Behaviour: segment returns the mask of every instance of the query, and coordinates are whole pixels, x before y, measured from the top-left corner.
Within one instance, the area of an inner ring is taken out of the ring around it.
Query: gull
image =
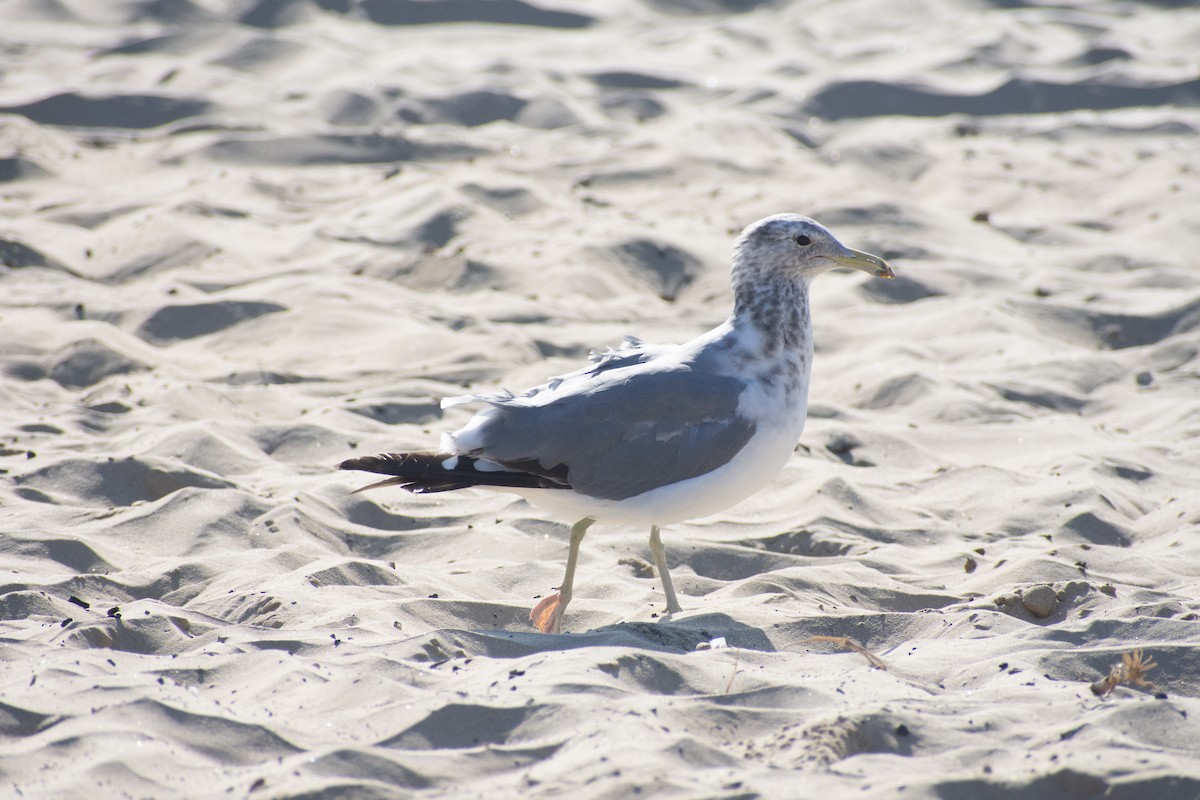
[[[356,491],[396,485],[413,493],[434,493],[476,487],[515,493],[536,506],[574,521],[562,585],[533,608],[529,620],[543,633],[561,633],[563,615],[571,599],[580,544],[594,522],[650,525],[649,547],[665,595],[667,615],[682,611],[671,578],[659,529],[664,526],[715,514],[745,499],[768,484],[783,468],[798,442],[805,423],[813,350],[809,292],[814,277],[841,266],[891,280],[896,274],[880,257],[846,247],[817,221],[797,214],[776,214],[747,226],[736,241],[730,270],[735,305],[729,318],[716,328],[682,345],[648,344],[629,336],[620,347],[592,355],[591,365],[518,394],[506,392],[445,398],[443,408],[470,403],[484,406],[462,429],[443,436],[439,452],[388,453],[345,460],[338,467],[390,476]]]

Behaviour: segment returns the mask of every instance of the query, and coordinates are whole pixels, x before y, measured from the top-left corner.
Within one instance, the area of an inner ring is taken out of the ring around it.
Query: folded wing
[[[731,460],[754,435],[755,422],[738,414],[739,399],[747,384],[736,377],[701,371],[688,362],[634,358],[616,358],[523,396],[486,395],[475,399],[492,405],[447,441],[455,451],[524,472],[559,478],[565,473],[566,483],[577,492],[598,498],[621,500],[710,472]]]

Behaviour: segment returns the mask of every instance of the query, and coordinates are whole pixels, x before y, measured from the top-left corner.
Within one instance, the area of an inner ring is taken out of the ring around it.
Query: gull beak
[[[895,279],[895,274],[890,265],[880,257],[864,252],[847,248],[847,254],[830,258],[837,266],[846,267],[865,272],[873,276],[889,279]]]

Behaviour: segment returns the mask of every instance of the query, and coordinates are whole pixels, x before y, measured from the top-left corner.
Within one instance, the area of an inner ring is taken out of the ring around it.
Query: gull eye
[[[797,244],[801,246],[807,246],[811,244],[811,240],[808,236],[802,235],[797,235],[793,237],[793,241]]]

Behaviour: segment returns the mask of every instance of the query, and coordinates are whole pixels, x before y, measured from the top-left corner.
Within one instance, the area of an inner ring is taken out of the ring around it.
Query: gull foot
[[[531,610],[529,620],[543,633],[559,633],[564,606],[561,602],[561,595],[558,591],[544,598]]]

